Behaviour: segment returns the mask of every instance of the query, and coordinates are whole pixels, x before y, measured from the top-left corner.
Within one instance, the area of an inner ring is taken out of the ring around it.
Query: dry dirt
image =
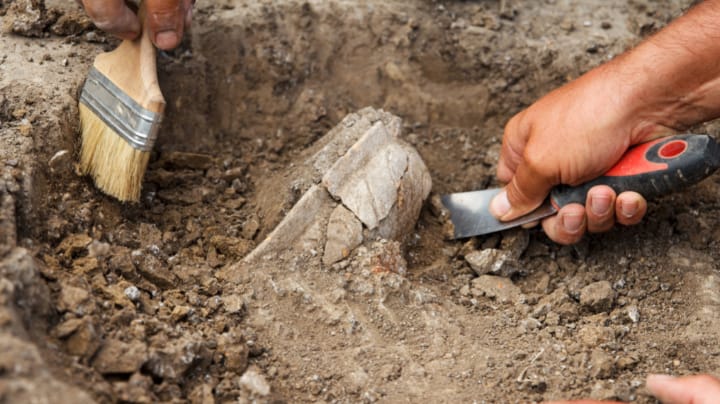
[[[512,232],[456,242],[442,240],[440,222],[427,205],[401,257],[386,243],[364,248],[339,264],[327,268],[313,252],[289,259],[267,260],[252,266],[236,265],[275,225],[261,214],[268,200],[258,187],[351,112],[373,105],[404,118],[403,138],[417,148],[432,174],[434,193],[476,189],[491,185],[504,121],[543,94],[621,52],[683,12],[689,0],[402,1],[396,0],[200,1],[193,29],[181,49],[159,55],[161,83],[169,108],[138,205],[123,205],[99,193],[88,179],[74,174],[78,147],[77,91],[95,55],[117,43],[91,27],[73,1],[0,0],[0,263],[0,402],[419,402],[523,402],[588,397],[653,403],[642,386],[646,373],[717,373],[720,368],[720,204],[720,175],[687,190],[654,202],[644,224],[588,238],[572,248],[555,245],[537,230]],[[506,278],[477,276],[463,257],[485,248],[500,248],[519,262]],[[408,264],[404,275],[366,262],[378,250]],[[697,129],[718,135],[716,124]]]

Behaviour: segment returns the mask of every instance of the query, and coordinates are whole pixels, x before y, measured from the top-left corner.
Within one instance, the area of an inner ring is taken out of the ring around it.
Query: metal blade
[[[441,197],[442,204],[449,210],[451,221],[454,227],[453,234],[455,239],[487,234],[518,226],[536,221],[556,213],[557,211],[548,200],[535,210],[524,216],[508,222],[502,222],[495,218],[489,211],[490,200],[502,190],[502,188],[484,190],[450,194]]]

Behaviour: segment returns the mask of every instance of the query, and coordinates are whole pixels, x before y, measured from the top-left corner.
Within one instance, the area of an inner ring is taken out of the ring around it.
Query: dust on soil
[[[383,1],[200,1],[193,31],[181,49],[160,55],[161,82],[169,107],[139,205],[122,205],[100,194],[87,179],[75,176],[73,162],[77,148],[77,91],[94,56],[116,43],[90,27],[72,2],[19,1],[0,5],[4,34],[0,38],[0,136],[3,177],[0,183],[0,399],[11,402],[62,397],[73,402],[239,401],[412,402],[521,402],[588,397],[653,402],[643,388],[644,375],[654,372],[681,374],[718,371],[720,363],[720,306],[718,177],[652,204],[649,217],[641,226],[590,237],[574,247],[558,247],[537,231],[516,231],[458,242],[443,241],[440,220],[425,208],[403,256],[408,266],[407,274],[369,270],[366,257],[384,244],[364,248],[339,264],[325,268],[314,254],[262,262],[252,267],[236,265],[274,225],[260,214],[266,201],[257,187],[350,113],[370,105],[403,117],[405,140],[416,146],[432,173],[435,193],[482,188],[491,185],[504,121],[543,94],[621,52],[683,12],[689,1]],[[485,248],[499,248],[519,261],[509,279],[476,275],[463,257]],[[715,125],[700,128],[717,135]]]

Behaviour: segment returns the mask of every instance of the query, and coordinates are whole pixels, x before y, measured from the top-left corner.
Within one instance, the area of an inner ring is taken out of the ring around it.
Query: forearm
[[[700,4],[637,47],[608,64],[605,69],[617,78],[618,92],[626,94],[627,110],[650,126],[655,125],[681,130],[697,123],[720,117],[720,0],[708,0]],[[642,137],[643,124],[639,124],[635,138]]]

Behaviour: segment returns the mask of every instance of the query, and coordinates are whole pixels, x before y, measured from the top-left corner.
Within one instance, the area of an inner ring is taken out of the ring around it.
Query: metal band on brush
[[[146,152],[151,150],[157,137],[163,115],[145,109],[94,67],[92,67],[84,85],[79,101],[85,105],[98,117],[134,148]]]

